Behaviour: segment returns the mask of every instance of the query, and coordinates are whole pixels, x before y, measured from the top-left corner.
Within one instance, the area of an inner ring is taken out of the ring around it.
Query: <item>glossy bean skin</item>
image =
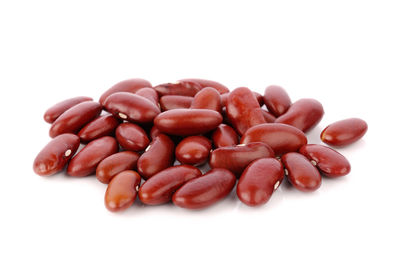
[[[308,158],[301,154],[296,152],[289,152],[291,153],[284,154],[281,159],[283,164],[285,168],[285,173],[290,183],[296,188],[301,191],[306,192],[315,191],[320,187],[321,183],[321,175],[317,168],[312,164]]]
[[[142,88],[136,91],[135,94],[143,97],[147,99],[152,102],[155,106],[159,107],[159,98],[158,94],[154,89],[149,87],[144,87],[146,88]]]
[[[155,126],[152,126],[152,127],[149,134],[150,134],[150,136],[151,140],[152,140],[161,133],[159,129]]]
[[[211,87],[206,87],[208,88],[204,88],[197,93],[194,97],[193,101],[190,107],[190,108],[195,109],[208,109],[216,111],[220,113],[221,113],[222,109],[221,97],[218,91],[215,89]]]
[[[201,176],[188,181],[179,189],[174,193],[172,200],[174,204],[180,207],[190,209],[199,209],[207,207],[219,201],[224,198],[230,193],[234,186],[236,181],[236,176],[227,169],[215,168]]]
[[[148,146],[150,142],[145,131],[139,126],[132,123],[126,122],[121,124],[116,128],[115,135],[118,142],[124,150],[137,151],[142,151]]]
[[[351,166],[348,160],[341,154],[335,150],[326,146],[314,144],[307,144],[300,148],[299,152],[309,159],[319,170],[323,175],[329,177],[333,178],[343,176],[349,174],[351,170]]]
[[[275,157],[274,152],[271,147],[266,144],[259,142],[254,142],[246,145],[239,145],[228,147],[222,147],[215,150],[211,152],[209,161],[210,167],[215,168],[224,168],[229,170],[239,177],[248,165],[253,161],[260,158],[271,158]]]
[[[83,102],[88,101],[93,101],[93,99],[89,97],[81,96],[77,97],[76,97],[64,100],[54,105],[47,110],[44,115],[44,120],[49,123],[53,123],[57,118],[67,110],[76,105]]]
[[[251,91],[248,88],[242,87],[234,90],[229,94],[226,105],[226,112],[230,122],[232,126],[240,135],[244,135],[245,131],[253,126],[260,124],[265,123],[265,121],[259,104]]]
[[[149,100],[141,96],[135,94],[124,92],[118,92],[111,95],[105,100],[104,105],[105,109],[116,117],[121,119],[125,119],[131,122],[138,123],[151,123],[154,119],[160,112],[159,108]]]
[[[276,123],[282,123],[290,125],[295,127],[305,132],[311,129],[319,123],[322,118],[324,114],[324,110],[322,104],[318,101],[314,99],[304,98],[306,99],[301,99],[292,104],[285,114],[282,115],[275,120]]]
[[[262,109],[262,111],[264,118],[267,123],[274,123],[276,121],[276,117],[271,114],[271,113],[266,110]]]
[[[106,184],[110,182],[113,177],[119,173],[126,170],[132,170],[136,168],[137,162],[139,158],[139,154],[135,152],[129,151],[125,151],[123,152],[119,152],[109,156],[101,161],[98,165],[96,169],[96,178],[101,182]]]
[[[203,79],[191,78],[189,79],[183,79],[178,81],[181,82],[193,82],[198,84],[201,88],[202,89],[207,87],[211,87],[215,89],[221,94],[229,93],[229,89],[227,87],[220,83],[215,81]]]
[[[323,142],[332,146],[343,146],[351,144],[357,141],[363,137],[367,131],[368,127],[367,123],[363,120],[358,118],[352,118],[338,121],[327,126],[321,133],[320,137]]]
[[[193,166],[187,165],[179,165],[165,169],[154,175],[150,178],[140,187],[139,192],[139,197],[141,201],[145,204],[150,205],[157,205],[166,203],[171,201],[173,195],[175,191],[179,189],[185,183],[190,180],[198,177],[202,175],[201,171],[197,168]]]
[[[282,87],[274,85],[271,85],[266,88],[264,92],[264,102],[267,107],[269,112],[270,112],[276,117],[278,117],[282,115],[288,110],[291,105],[291,100],[289,96],[285,90]]]
[[[297,151],[303,145],[307,144],[307,139],[304,133],[300,130],[292,126],[284,124],[276,123],[266,123],[264,124],[257,125],[251,128],[243,135],[241,139],[241,143],[246,144],[253,142],[262,142],[268,144],[274,151],[276,156],[279,156],[285,153]]]
[[[175,83],[167,83],[158,85],[153,88],[158,92],[158,93],[160,97],[166,96],[169,95],[174,95],[185,96],[194,97],[196,93],[202,89],[202,86],[196,82],[192,81],[179,81]]]
[[[100,104],[104,106],[104,103],[107,97],[114,93],[121,92],[125,92],[134,93],[140,89],[142,88],[149,87],[151,88],[152,86],[150,82],[146,80],[138,78],[134,78],[132,79],[128,79],[117,83],[103,93],[99,100]]]
[[[173,95],[169,95],[171,96],[164,96],[160,98],[160,106],[162,111],[166,111],[176,109],[181,109],[190,108],[191,105],[194,99],[193,97],[185,96]]]
[[[250,163],[245,169],[238,182],[236,192],[239,199],[248,206],[258,206],[267,203],[274,191],[278,188],[284,177],[284,171],[281,162],[273,158],[261,158]]]
[[[92,121],[85,126],[79,131],[78,135],[80,138],[82,143],[87,143],[95,139],[105,136],[113,136],[115,131],[115,130],[120,123],[113,115],[104,115],[106,116],[101,116]]]
[[[255,97],[260,106],[260,107],[264,105],[264,100],[262,95],[256,92],[253,92],[253,94]]]
[[[212,145],[210,140],[203,136],[191,136],[183,139],[177,146],[175,152],[176,159],[183,164],[198,165],[204,164],[208,159]]]
[[[168,136],[163,134],[160,134],[154,138],[147,149],[140,157],[137,164],[137,170],[142,177],[146,179],[165,169],[169,167],[173,164],[174,160],[174,152],[175,144]]]
[[[76,134],[80,129],[100,115],[102,109],[99,103],[91,101],[85,101],[74,106],[67,110],[55,120],[50,129],[49,134],[52,138],[64,133],[72,133]]]
[[[140,175],[134,171],[123,171],[113,177],[108,186],[105,195],[105,205],[108,210],[112,212],[122,211],[130,207],[134,202],[137,196],[137,192],[141,179]]]
[[[78,177],[84,177],[94,173],[96,170],[98,164],[104,159],[109,156],[118,152],[118,145],[116,140],[112,137],[107,136],[92,141],[87,144],[83,149],[70,160],[67,170],[67,174],[71,176]]]
[[[221,101],[222,107],[226,107],[226,103],[229,95],[229,93],[224,93],[226,94],[221,94]]]
[[[47,176],[52,175],[64,169],[64,168],[68,162],[79,148],[80,141],[78,136],[73,134],[61,134],[50,141],[39,153],[35,159],[33,165],[33,169],[35,173],[41,176]]]
[[[197,135],[206,133],[213,130],[222,122],[222,118],[221,114],[217,112],[212,110],[200,109],[176,109],[174,110],[166,111],[157,116],[154,121],[154,125],[162,132],[172,135],[182,136]]]
[[[214,131],[212,135],[212,137],[213,143],[215,148],[238,145],[239,141],[238,136],[234,129],[228,125],[224,124],[220,124]]]

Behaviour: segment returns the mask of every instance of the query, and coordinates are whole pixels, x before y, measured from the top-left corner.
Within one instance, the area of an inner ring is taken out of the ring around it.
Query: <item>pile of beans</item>
[[[245,205],[254,206],[265,204],[280,185],[285,176],[292,185],[300,191],[309,192],[318,189],[321,184],[321,175],[328,177],[340,177],[350,173],[350,164],[344,156],[330,147],[308,143],[305,133],[319,123],[325,113],[321,103],[314,99],[305,98],[292,103],[290,97],[281,86],[267,86],[263,96],[244,87],[238,88],[230,92],[227,87],[217,82],[203,79],[184,79],[177,82],[153,86],[145,79],[129,79],[116,84],[106,91],[96,103],[90,97],[77,97],[65,100],[48,109],[43,118],[51,125],[49,133],[52,139],[35,158],[33,168],[38,175],[45,176],[52,175],[66,169],[68,176],[83,177],[95,174],[99,181],[108,185],[105,195],[105,205],[109,211],[120,211],[130,207],[138,196],[143,205],[157,205],[171,202],[180,207],[194,209],[204,208],[221,200],[229,194],[236,185],[237,196]],[[358,140],[367,132],[367,124],[357,117],[331,123],[321,132],[321,141],[332,146],[346,146]],[[206,165],[207,161],[211,170],[203,174],[196,166]],[[76,154],[81,143],[87,144]],[[173,166],[176,159],[181,164]]]

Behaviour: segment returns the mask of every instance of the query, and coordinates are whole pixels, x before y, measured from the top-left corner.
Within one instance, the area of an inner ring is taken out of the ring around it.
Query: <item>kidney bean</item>
[[[142,79],[138,78],[134,78],[132,79],[128,79],[117,83],[110,88],[105,92],[102,95],[99,100],[100,104],[104,106],[104,103],[108,96],[109,96],[114,93],[121,92],[125,92],[134,93],[140,89],[143,88],[148,87],[152,87],[151,83],[149,81]]]
[[[125,151],[123,152],[119,152],[109,156],[101,161],[98,165],[96,169],[96,176],[99,181],[103,183],[109,183],[112,178],[119,173],[126,170],[131,170],[136,168],[137,162],[139,157],[138,153],[130,151]]]
[[[248,206],[256,206],[264,204],[269,200],[274,191],[278,188],[284,177],[284,171],[281,162],[273,158],[261,158],[252,162],[248,165],[239,179],[236,191],[239,199]]]
[[[216,89],[209,87],[205,88],[204,88],[198,92],[195,96],[193,101],[191,104],[190,108],[195,109],[208,109],[213,110],[219,112],[221,112],[222,108],[221,97],[219,93]]]
[[[49,134],[52,138],[64,133],[72,133],[76,134],[81,128],[93,120],[100,115],[102,109],[99,103],[90,101],[85,101],[74,106],[69,109],[62,114],[55,120],[50,129]]]
[[[117,127],[115,132],[116,138],[118,142],[124,150],[137,151],[142,151],[148,146],[150,142],[145,131],[139,126],[132,123],[126,122],[121,124]]]
[[[199,209],[207,207],[226,197],[234,187],[236,180],[235,176],[228,169],[216,168],[201,176],[190,180],[175,192],[172,199],[173,203],[179,207],[191,209]]]
[[[275,157],[274,153],[270,146],[264,143],[258,142],[254,142],[246,145],[242,144],[234,146],[228,147],[222,147],[215,150],[211,152],[210,157],[209,165],[213,168],[224,168],[229,170],[239,177],[248,164],[257,159],[262,158]]]
[[[299,151],[302,154],[310,160],[312,164],[316,166],[324,176],[331,177],[338,177],[346,175],[351,172],[351,166],[347,159],[341,154],[333,149],[326,146],[314,144],[309,144],[301,147]]]
[[[70,160],[67,170],[68,175],[76,177],[82,177],[87,176],[95,172],[98,164],[104,159],[109,156],[117,152],[118,152],[118,145],[116,141],[113,137],[105,136],[90,142],[75,156]]]
[[[248,88],[242,87],[234,90],[229,94],[226,105],[226,109],[227,115],[232,126],[239,134],[239,135],[243,135],[245,131],[251,127],[265,122],[261,109],[256,99],[251,91]]]
[[[216,148],[237,145],[239,141],[238,138],[237,134],[233,128],[225,124],[220,124],[214,131],[212,135],[212,137],[213,143]]]
[[[282,115],[288,110],[291,105],[291,100],[289,96],[285,90],[282,87],[274,85],[273,85],[266,87],[264,94],[264,102],[270,112],[276,117],[278,117]]]
[[[92,101],[93,99],[89,97],[81,96],[77,97],[76,97],[64,100],[58,103],[51,107],[45,112],[44,116],[44,120],[49,123],[53,123],[57,118],[67,110],[76,105],[82,102],[88,101]]]
[[[305,99],[301,99],[292,104],[289,110],[275,120],[276,123],[282,123],[286,124],[291,125],[305,132],[311,129],[320,122],[324,114],[324,110],[320,102],[314,99]]]
[[[274,123],[276,119],[276,117],[271,114],[271,113],[266,110],[262,109],[262,111],[264,118],[267,123]]]
[[[174,95],[187,96],[193,97],[196,93],[202,89],[202,86],[195,82],[191,81],[179,81],[175,83],[167,83],[158,85],[153,88],[158,92],[158,93],[161,98],[164,96],[170,95]]]
[[[106,116],[101,116],[92,121],[79,131],[78,135],[83,143],[87,143],[93,140],[104,136],[113,135],[117,126],[121,123],[115,118],[111,115],[104,115]]]
[[[151,205],[157,205],[166,203],[171,201],[174,192],[178,189],[189,180],[196,178],[202,175],[201,171],[197,168],[189,165],[179,165],[165,169],[154,175],[150,178],[140,187],[139,192],[139,198],[144,204]]]
[[[156,126],[152,126],[151,130],[150,131],[150,136],[151,140],[152,140],[161,133],[157,127]]]
[[[212,148],[211,141],[203,136],[191,136],[183,139],[177,146],[175,152],[176,159],[183,164],[198,165],[205,163],[208,159],[210,152]]]
[[[162,132],[173,135],[184,136],[204,134],[214,129],[222,122],[222,118],[221,114],[217,112],[212,110],[200,109],[177,109],[168,111],[162,113],[157,116],[154,121],[154,125]]]
[[[368,127],[367,123],[363,120],[358,118],[351,118],[349,119],[341,120],[327,126],[322,132],[320,137],[323,142],[332,146],[343,146],[348,145],[355,142],[363,137],[367,131]]]
[[[255,97],[260,106],[260,107],[264,105],[264,100],[262,95],[256,92],[253,92],[253,94]]]
[[[290,183],[296,188],[301,191],[307,192],[314,191],[320,187],[321,183],[321,176],[318,170],[306,157],[301,154],[294,152],[289,152],[291,153],[284,154],[281,159],[283,164],[285,168],[285,173]]]
[[[173,95],[169,95],[171,96],[164,96],[160,98],[160,106],[162,111],[166,111],[176,109],[181,109],[190,108],[191,105],[194,99],[193,97],[185,96]]]
[[[194,82],[200,85],[201,89],[208,87],[211,87],[215,89],[221,94],[229,93],[229,89],[225,86],[222,84],[215,81],[202,79],[190,78],[192,79],[183,79],[178,81],[181,82]]]
[[[221,94],[221,103],[222,107],[226,107],[226,103],[229,95],[229,93],[223,93],[225,94]]]
[[[33,169],[35,173],[41,176],[47,176],[52,175],[62,170],[68,162],[69,160],[75,153],[78,150],[80,142],[79,137],[73,134],[61,134],[55,138],[50,141],[39,153],[35,159],[33,165]]]
[[[159,107],[159,98],[158,94],[154,89],[149,87],[144,87],[146,88],[142,88],[136,91],[135,94],[143,97],[147,99],[152,102],[155,106]]]
[[[112,212],[122,211],[130,207],[134,202],[137,196],[137,191],[139,187],[141,180],[140,175],[134,171],[123,171],[113,177],[108,186],[105,195],[105,205],[108,210]]]
[[[284,124],[276,123],[265,123],[258,125],[254,126],[247,131],[241,138],[241,143],[246,144],[253,142],[262,142],[268,144],[274,151],[277,156],[284,154],[284,153],[296,151],[303,145],[307,144],[307,139],[302,131],[292,126]]]
[[[175,145],[171,139],[166,135],[160,134],[154,138],[144,153],[140,157],[138,161],[137,166],[138,171],[142,177],[146,179],[163,170],[169,167],[173,164],[174,160],[174,149]]]

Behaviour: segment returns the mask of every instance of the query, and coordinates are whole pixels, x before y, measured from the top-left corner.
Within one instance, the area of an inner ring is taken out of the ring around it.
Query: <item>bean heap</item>
[[[285,90],[278,86],[267,86],[263,96],[244,87],[238,88],[230,92],[228,88],[218,82],[201,79],[186,79],[153,87],[147,80],[135,78],[119,82],[106,91],[96,103],[90,97],[75,97],[58,103],[45,112],[44,119],[51,124],[49,135],[53,138],[36,157],[33,166],[35,173],[42,176],[52,175],[65,169],[68,176],[83,177],[95,174],[99,181],[108,185],[105,195],[105,205],[109,211],[120,211],[130,207],[138,196],[143,205],[157,205],[171,202],[180,207],[194,209],[204,208],[221,200],[229,194],[236,185],[237,196],[245,205],[254,206],[265,204],[280,185],[285,176],[292,185],[300,191],[309,192],[318,189],[321,184],[321,175],[328,177],[340,177],[350,173],[350,164],[344,156],[330,147],[308,143],[305,133],[319,123],[325,113],[321,103],[314,99],[304,98],[293,103]],[[367,124],[359,118],[350,118],[329,124],[321,133],[321,141],[332,146],[346,146],[358,140],[367,132]],[[210,170],[204,174],[196,167],[208,163]],[[87,144],[76,154],[81,143]],[[181,164],[174,167],[175,158]]]

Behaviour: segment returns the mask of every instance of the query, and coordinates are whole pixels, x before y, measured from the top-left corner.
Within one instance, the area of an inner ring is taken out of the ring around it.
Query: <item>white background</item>
[[[202,1],[0,1],[0,59],[1,123],[0,274],[343,274],[399,274],[400,237],[399,214],[399,108],[397,97],[400,87],[400,10],[394,1]],[[361,141],[340,150],[352,163],[352,173],[344,178],[332,180],[324,179],[322,187],[314,193],[306,194],[289,187],[287,183],[280,187],[267,205],[257,208],[249,208],[238,201],[234,194],[223,202],[202,211],[187,211],[173,206],[145,207],[137,203],[124,213],[112,214],[105,209],[103,202],[106,185],[100,183],[93,177],[77,179],[59,175],[43,179],[32,172],[33,158],[49,140],[48,125],[42,119],[43,113],[49,106],[63,99],[80,95],[92,96],[97,100],[103,91],[118,81],[133,77],[145,78],[156,84],[191,77],[217,80],[231,88],[246,86],[261,93],[268,84],[279,84],[286,88],[293,101],[303,97],[316,97],[324,106],[326,114],[319,126],[309,134],[310,143],[319,143],[319,132],[330,122],[350,117],[361,117],[369,123],[369,131]]]

